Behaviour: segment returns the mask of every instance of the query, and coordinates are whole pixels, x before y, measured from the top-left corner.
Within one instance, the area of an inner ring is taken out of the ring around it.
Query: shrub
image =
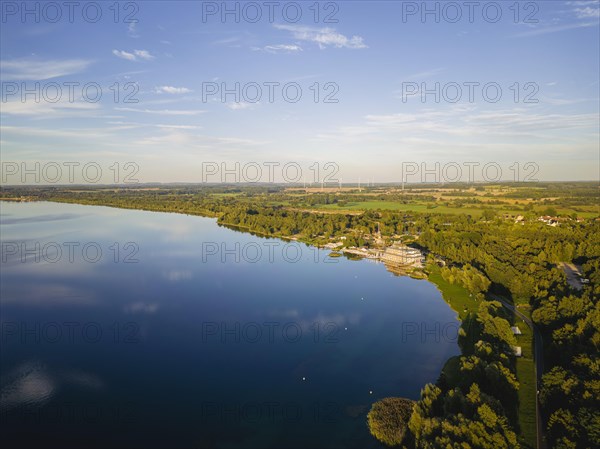
[[[407,424],[411,416],[415,402],[405,398],[389,397],[375,402],[367,416],[368,427],[372,435],[380,441],[390,447],[399,446],[405,436],[407,429]]]

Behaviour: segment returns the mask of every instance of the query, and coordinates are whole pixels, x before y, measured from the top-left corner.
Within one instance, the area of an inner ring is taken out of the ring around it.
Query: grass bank
[[[518,345],[522,347],[522,357],[516,359],[516,374],[519,385],[518,395],[519,403],[518,409],[519,439],[523,448],[532,449],[536,448],[536,399],[535,376],[535,363],[533,357],[533,337],[532,330],[515,315],[515,325],[518,325],[522,333],[517,339]],[[460,320],[464,320],[469,313],[477,313],[479,302],[472,297],[467,289],[457,284],[451,284],[443,279],[440,267],[436,266],[428,266],[429,281],[435,284],[450,307],[457,312]],[[460,375],[459,356],[454,356],[447,361],[442,372],[449,384],[454,385],[458,382]]]
[[[436,265],[429,265],[427,268],[429,281],[436,285],[445,301],[449,304],[452,309],[457,312],[461,321],[464,320],[469,313],[476,313],[479,307],[479,302],[474,299],[467,289],[457,284],[452,284],[443,279],[440,267]]]

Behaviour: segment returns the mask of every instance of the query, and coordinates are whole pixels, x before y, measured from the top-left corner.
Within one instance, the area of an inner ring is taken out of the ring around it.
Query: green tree
[[[392,447],[399,446],[405,437],[408,429],[408,422],[412,414],[415,402],[407,398],[388,397],[374,403],[367,416],[367,421],[369,429],[372,435],[380,441],[388,446]]]

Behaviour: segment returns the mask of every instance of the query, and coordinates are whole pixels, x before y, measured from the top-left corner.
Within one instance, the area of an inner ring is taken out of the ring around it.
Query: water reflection
[[[99,447],[287,447],[376,447],[365,426],[365,416],[373,400],[392,395],[416,398],[424,384],[435,380],[446,359],[458,353],[457,342],[431,332],[406,336],[407,322],[435,330],[436,323],[456,323],[456,318],[432,284],[407,278],[391,277],[383,265],[328,258],[328,252],[273,239],[266,239],[217,226],[214,220],[206,218],[63,204],[22,203],[2,205],[2,251],[9,242],[69,242],[98,244],[104,254],[99,260],[62,258],[52,263],[36,262],[30,253],[21,262],[20,253],[3,259],[0,281],[2,343],[0,388],[4,414],[9,423],[6,441],[23,441],[23,435],[38,435],[28,442],[35,447],[40,440],[61,442],[55,446],[78,447],[84,436],[92,434]],[[65,404],[75,404],[76,413],[89,413],[90,404],[94,404],[94,419],[79,420],[49,419],[46,411],[65,408]],[[21,413],[34,405],[40,412],[34,424]],[[264,249],[260,259],[252,255],[257,247]],[[133,247],[136,263],[129,262]],[[291,252],[301,248],[297,258]]]

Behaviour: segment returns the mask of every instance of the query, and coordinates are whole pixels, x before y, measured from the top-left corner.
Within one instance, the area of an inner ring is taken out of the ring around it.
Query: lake
[[[0,294],[1,340],[0,410],[3,424],[3,442],[11,447],[356,448],[381,447],[369,434],[365,419],[372,402],[391,395],[418,399],[421,388],[428,382],[435,382],[447,358],[459,354],[456,338],[459,321],[431,282],[392,275],[382,264],[329,257],[329,252],[293,242],[263,238],[218,226],[213,218],[66,204],[1,202],[2,265]]]

